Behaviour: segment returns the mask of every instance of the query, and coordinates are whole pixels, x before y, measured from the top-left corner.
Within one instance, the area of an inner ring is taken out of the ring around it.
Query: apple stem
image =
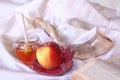
[[[21,14],[22,16],[23,26],[23,30],[25,41],[25,43],[28,43],[28,38],[26,28],[25,21],[23,13]]]

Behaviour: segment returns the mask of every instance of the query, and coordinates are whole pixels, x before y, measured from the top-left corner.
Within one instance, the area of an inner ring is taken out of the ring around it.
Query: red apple
[[[62,65],[63,59],[61,47],[56,43],[54,42],[47,42],[45,43],[38,48],[36,53],[36,57],[38,62],[41,66],[42,67],[48,70],[54,69],[60,66],[61,63]]]

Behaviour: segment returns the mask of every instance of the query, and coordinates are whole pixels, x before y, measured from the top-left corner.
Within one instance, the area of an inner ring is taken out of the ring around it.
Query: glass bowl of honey
[[[37,35],[30,33],[28,33],[28,43],[25,43],[25,40],[23,35],[19,36],[17,40],[16,41],[16,42],[14,46],[14,50],[17,57],[17,58],[25,64],[29,66],[32,66],[33,63],[36,58],[36,51],[40,45],[41,42],[40,41],[39,37]]]

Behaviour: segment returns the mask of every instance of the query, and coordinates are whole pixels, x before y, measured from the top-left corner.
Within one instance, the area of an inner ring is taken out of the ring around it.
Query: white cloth
[[[85,34],[86,30],[78,28],[79,27],[85,28],[83,27],[86,26],[81,24],[87,24],[89,25],[85,25],[89,27],[91,25],[95,27],[100,27],[101,33],[103,33],[113,40],[114,44],[114,46],[109,52],[102,56],[99,57],[102,59],[107,59],[113,55],[115,55],[119,53],[120,51],[119,46],[120,48],[120,36],[119,38],[120,32],[118,31],[111,30],[111,26],[112,28],[117,22],[113,20],[112,19],[113,22],[111,22],[108,18],[104,16],[98,11],[93,7],[91,3],[87,2],[87,0],[35,0],[33,1],[28,3],[24,5],[19,7],[14,10],[12,10],[12,13],[8,16],[6,18],[5,14],[0,21],[0,28],[1,26],[0,33],[0,47],[1,51],[0,56],[0,80],[27,80],[25,79],[32,80],[55,80],[53,79],[60,80],[68,80],[72,72],[73,71],[82,65],[84,63],[81,61],[76,61],[75,59],[73,68],[69,72],[64,75],[60,76],[46,76],[38,74],[34,71],[26,66],[17,59],[13,54],[11,50],[12,50],[12,45],[18,36],[22,34],[22,30],[21,28],[23,25],[21,18],[19,13],[22,13],[31,20],[32,20],[36,17],[38,17],[42,18],[46,21],[52,24],[56,24],[58,28],[56,28],[62,31],[60,32],[67,36],[68,41],[72,41],[76,40],[77,37],[80,37],[79,33],[84,34]],[[40,37],[42,41],[49,40],[48,36],[43,32],[39,29],[35,30],[33,30],[33,27],[31,25],[27,24],[27,26],[26,26],[28,31],[35,31],[35,35],[36,33]],[[72,21],[77,22],[74,25],[70,24],[71,22]],[[115,26],[115,29],[119,29],[118,24],[116,28]],[[86,23],[84,23],[78,24],[82,21]],[[14,9],[16,6],[14,7],[13,5]],[[119,21],[119,20],[120,19],[116,20]],[[76,35],[78,36],[73,36]]]
[[[94,2],[105,7],[110,8],[116,10],[116,15],[119,16],[120,16],[120,0],[88,0]]]

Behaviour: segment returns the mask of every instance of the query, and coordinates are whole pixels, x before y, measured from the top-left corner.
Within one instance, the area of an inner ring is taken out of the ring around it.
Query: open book
[[[119,60],[118,57],[113,57],[113,58],[108,59],[110,60],[105,61],[98,59],[94,59],[84,65],[72,74],[71,79],[72,80],[120,80],[120,62],[119,64],[120,60],[120,57]],[[114,59],[116,58],[117,58],[118,59]],[[111,62],[112,61],[114,62]]]

